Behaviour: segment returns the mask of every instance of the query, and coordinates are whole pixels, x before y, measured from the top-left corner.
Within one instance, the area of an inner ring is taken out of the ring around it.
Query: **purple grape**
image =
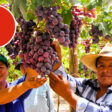
[[[29,21],[24,21],[26,20],[22,17],[19,18],[18,21],[20,28],[20,30],[17,30],[15,37],[10,43],[11,44],[6,46],[6,47],[10,53],[11,54],[11,58],[15,59],[15,57],[19,54],[21,59],[23,59],[23,64],[24,62],[25,66],[30,67],[33,69],[34,69],[40,74],[43,76],[46,74],[49,74],[53,67],[53,65],[59,61],[57,56],[56,53],[52,47],[53,41],[52,37],[53,39],[54,34],[51,32],[49,31],[54,31],[55,27],[57,28],[57,33],[63,35],[66,37],[64,33],[65,29],[58,29],[58,28],[59,20],[58,20],[56,16],[59,16],[57,12],[57,9],[53,8],[46,8],[47,11],[44,10],[44,8],[40,7],[39,6],[37,11],[36,9],[36,14],[38,17],[42,17],[43,20],[43,15],[47,14],[46,18],[45,19],[47,23],[48,27],[47,31],[43,33],[44,32],[39,31],[35,31],[36,25],[36,23],[31,20]],[[54,16],[53,14],[52,12],[54,12]],[[62,24],[63,26],[65,25],[63,24]],[[65,39],[66,40],[68,41],[69,40]]]
[[[38,55],[42,55],[43,53],[44,52],[42,48],[41,47],[38,51]]]
[[[45,72],[46,71],[46,67],[44,66],[41,67],[41,72]]]
[[[49,54],[50,53],[46,52],[42,55],[46,58],[48,58]]]
[[[38,43],[42,41],[42,37],[40,36],[39,35],[36,39],[37,44]]]
[[[65,42],[69,44],[65,44],[68,45],[70,44],[68,43],[70,42],[66,42],[66,41],[66,36],[65,35],[67,34],[69,37],[69,32],[70,32],[67,24],[64,24],[62,23],[63,19],[60,14],[57,13],[57,9],[59,8],[55,7],[47,7],[49,8],[44,7],[38,8],[38,6],[35,12],[35,13],[38,19],[40,16],[39,12],[43,11],[43,16],[44,14],[43,19],[45,19],[46,23],[46,30],[51,33],[51,34],[54,38],[59,39],[59,36],[63,37],[64,38],[65,38],[65,39],[58,40],[60,43],[60,44],[64,45],[61,43],[64,43]]]
[[[58,23],[58,21],[55,17],[55,19],[53,19],[52,23],[55,25],[59,24]]]
[[[44,59],[41,55],[38,59],[39,62],[43,62],[44,60]]]
[[[50,59],[49,58],[45,58],[44,61],[45,63],[50,62]]]
[[[65,38],[63,37],[61,37],[58,39],[60,43],[64,43],[65,42]]]
[[[103,31],[99,30],[98,26],[92,25],[91,26],[91,30],[89,32],[90,36],[93,36],[93,43],[95,44],[99,43],[100,39],[99,40],[99,36],[103,36]]]
[[[49,63],[45,63],[45,67],[51,70],[52,68],[51,64]]]
[[[82,20],[76,15],[74,15],[74,17],[72,21],[71,20],[70,28],[70,32],[66,30],[66,32],[69,32],[70,36],[70,45],[68,39],[66,44],[65,42],[64,45],[65,46],[67,46],[68,43],[70,48],[72,48],[70,47],[74,48],[78,42],[77,41],[80,33],[80,29],[82,25]],[[67,27],[69,26],[64,26]]]
[[[37,65],[37,69],[38,68],[42,67],[43,63],[37,63],[36,67]]]

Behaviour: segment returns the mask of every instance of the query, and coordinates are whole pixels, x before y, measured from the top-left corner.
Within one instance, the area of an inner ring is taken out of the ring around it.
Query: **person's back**
[[[28,97],[28,98],[25,99],[24,104],[25,108],[25,112],[55,112],[53,104],[53,100],[52,96],[48,82],[45,83],[45,84],[40,87],[36,89],[33,89],[31,93]]]

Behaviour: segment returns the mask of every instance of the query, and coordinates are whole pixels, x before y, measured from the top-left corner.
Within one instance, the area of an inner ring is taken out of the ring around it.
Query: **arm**
[[[90,101],[84,98],[80,97],[75,94],[74,93],[71,89],[67,80],[65,79],[67,78],[65,78],[60,75],[57,76],[51,72],[49,76],[50,78],[50,85],[51,87],[56,93],[64,98],[76,111],[77,112],[111,112],[112,110],[112,103],[111,99],[109,102],[111,103],[106,103],[98,105],[97,103],[90,102]]]
[[[26,73],[23,77],[13,82],[12,85],[16,85],[22,82],[24,82],[27,76],[27,75]],[[23,100],[27,97],[28,97],[32,90],[33,89],[30,89],[27,91],[19,97],[22,101]]]
[[[86,80],[87,79],[80,78],[76,78],[72,76],[71,76],[65,72],[65,70],[63,64],[54,72],[57,76],[59,74],[67,79],[69,83],[70,87],[74,92],[75,94],[77,89],[79,91],[81,92],[83,89],[82,89],[84,85],[83,85]]]
[[[3,96],[1,97],[0,98],[0,105],[8,103],[16,99],[17,98],[29,89],[25,83],[26,82],[23,82],[19,84],[11,87],[9,88],[5,88],[0,90],[0,96]]]
[[[84,98],[79,98],[78,103],[77,101],[76,112],[111,112],[112,110],[112,101],[111,103],[99,105],[96,103],[91,102]]]
[[[14,100],[20,96],[28,90],[32,88],[37,88],[44,84],[45,83],[47,79],[45,78],[37,78],[37,76],[32,75],[36,73],[37,72],[32,72],[32,69],[29,68],[27,73],[30,74],[32,74],[30,75],[35,77],[26,77],[26,80],[25,81],[11,87],[2,89],[0,91],[0,96],[3,96],[1,97],[0,98],[0,105],[8,103]]]
[[[65,99],[73,108],[76,108],[76,105],[79,97],[76,95],[74,93],[71,89],[69,83],[66,78],[65,78],[60,75],[56,76],[55,74],[51,72],[49,75],[50,79],[50,85],[53,90],[59,95]]]

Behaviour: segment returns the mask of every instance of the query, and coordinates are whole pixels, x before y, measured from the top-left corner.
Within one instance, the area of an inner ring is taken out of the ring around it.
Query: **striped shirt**
[[[65,77],[66,77],[69,82],[71,88],[74,92],[76,94],[79,96],[80,96],[80,97],[77,103],[76,108],[76,112],[112,112],[112,86],[109,87],[107,91],[103,96],[98,99],[96,99],[96,97],[97,93],[100,88],[97,80],[95,79],[87,79],[79,78],[75,78],[67,74],[64,69],[63,65],[61,65],[59,69],[55,71],[55,74],[60,74]]]

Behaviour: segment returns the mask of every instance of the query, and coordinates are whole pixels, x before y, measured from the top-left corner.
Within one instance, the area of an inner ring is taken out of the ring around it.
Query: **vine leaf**
[[[11,7],[12,10],[11,10],[13,14],[16,19],[20,16],[19,9],[20,1],[18,0],[14,0],[14,1],[12,5],[12,9]]]
[[[9,0],[9,2],[12,6],[11,11],[13,12],[14,16],[16,19],[19,18],[20,14],[19,9],[23,15],[24,18],[26,19],[27,5],[27,0]]]
[[[66,8],[67,7],[62,6],[62,9],[61,14],[63,18],[63,22],[66,24],[70,25],[71,22],[73,18],[72,19],[72,14],[71,10]]]
[[[20,10],[24,18],[26,18],[27,6],[26,7],[27,1],[25,0],[21,0],[19,7]]]
[[[10,3],[8,4],[11,4],[15,1],[13,0],[6,0]]]

